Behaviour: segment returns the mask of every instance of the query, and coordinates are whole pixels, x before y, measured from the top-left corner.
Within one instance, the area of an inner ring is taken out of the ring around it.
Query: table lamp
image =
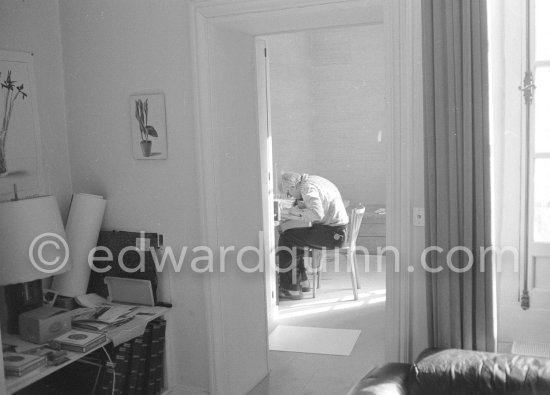
[[[69,252],[61,216],[55,197],[51,196],[41,196],[17,200],[17,197],[10,201],[0,203],[0,284],[5,286],[5,296],[8,313],[8,332],[14,334],[19,333],[18,322],[18,314],[42,306],[42,279],[67,271],[71,267],[68,263]]]

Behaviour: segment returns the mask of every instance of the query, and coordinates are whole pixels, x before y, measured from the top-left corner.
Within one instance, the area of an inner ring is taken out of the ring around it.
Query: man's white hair
[[[301,177],[301,173],[291,172],[286,172],[282,174],[280,183],[280,187],[281,191],[284,191],[292,186],[297,186],[300,181]]]

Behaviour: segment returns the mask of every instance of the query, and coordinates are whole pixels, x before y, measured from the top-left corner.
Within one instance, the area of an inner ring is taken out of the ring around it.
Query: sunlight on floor
[[[299,317],[324,313],[331,311],[359,309],[366,304],[370,305],[386,302],[385,289],[380,289],[358,294],[359,300],[355,301],[352,295],[348,295],[340,298],[331,298],[308,301],[302,301],[286,306],[277,313],[275,315],[275,319],[283,319],[295,317]]]
[[[359,266],[371,269],[358,272],[361,287],[358,291],[358,301],[354,300],[349,272],[336,272],[332,262],[327,263],[327,272],[323,273],[320,286],[317,290],[315,299],[311,292],[306,292],[302,300],[279,300],[278,313],[274,317],[274,325],[321,328],[356,330],[362,331],[350,356],[332,355],[324,355],[313,353],[278,351],[271,350],[269,354],[270,378],[268,382],[269,390],[261,393],[272,395],[339,394],[346,393],[353,383],[372,367],[384,362],[385,348],[385,307],[386,295],[385,282],[386,276],[385,267],[377,271],[373,270],[376,257],[358,256]]]

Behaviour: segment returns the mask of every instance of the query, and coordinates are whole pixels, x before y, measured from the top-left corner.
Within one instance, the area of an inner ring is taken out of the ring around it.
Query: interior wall
[[[45,182],[45,189],[42,193],[54,195],[57,199],[62,215],[66,216],[72,192],[67,137],[61,38],[59,24],[59,13],[57,0],[0,1],[0,50],[20,51],[34,54],[33,59],[33,66],[35,77],[36,104],[38,113],[42,145],[42,154]]]
[[[20,1],[0,2],[0,49],[33,53],[33,66],[35,77],[36,104],[40,126],[43,173],[45,189],[40,193],[50,194],[56,197],[62,216],[66,219],[72,191],[67,136],[61,39],[59,25],[59,13],[57,0],[30,0]],[[6,316],[3,287],[0,287],[0,322],[5,323]],[[0,201],[10,199],[12,196],[0,196]]]
[[[282,171],[295,171],[324,176],[334,182],[339,188],[344,199],[357,203],[386,205],[386,146],[384,137],[385,111],[385,62],[384,29],[382,23],[370,25],[313,30],[268,36],[271,90],[274,172],[279,175]]]
[[[73,0],[60,0],[60,18],[67,103],[67,124],[73,186],[74,191],[104,195],[108,201],[102,228],[135,231],[163,232],[165,244],[179,257],[182,247],[190,246],[181,273],[162,274],[161,298],[174,304],[168,320],[170,335],[167,346],[174,362],[167,367],[179,386],[207,389],[209,385],[208,343],[202,275],[190,270],[191,248],[201,243],[198,193],[196,143],[193,110],[193,90],[188,1],[175,0],[157,2],[142,0],[97,1]],[[132,155],[130,121],[133,114],[130,107],[130,94],[162,91],[165,96],[168,151],[167,160],[135,160]]]
[[[413,0],[410,5],[411,15],[412,13],[411,24],[407,29],[405,35],[410,46],[410,64],[411,96],[408,102],[411,107],[412,121],[404,127],[411,127],[410,156],[410,178],[402,181],[409,183],[410,214],[414,207],[425,207],[425,196],[424,157],[423,89],[422,44],[422,25],[421,0]],[[421,263],[421,255],[425,248],[425,226],[415,226],[410,222],[409,225],[401,225],[403,233],[410,232],[410,239],[411,257],[403,257],[408,270],[415,269],[410,275],[409,291],[410,295],[409,312],[410,327],[409,354],[409,362],[413,362],[424,349],[428,347],[429,342],[428,335],[428,317],[427,304],[426,273]],[[412,215],[408,219],[412,223]]]
[[[282,173],[286,171],[294,171],[305,172],[305,169],[310,169],[315,161],[314,151],[311,147],[312,121],[315,115],[311,99],[312,79],[310,73],[310,60],[309,35],[303,32],[296,32],[265,37],[269,53],[268,60],[269,65],[271,125],[272,131],[272,150],[275,193],[278,193],[277,187]]]

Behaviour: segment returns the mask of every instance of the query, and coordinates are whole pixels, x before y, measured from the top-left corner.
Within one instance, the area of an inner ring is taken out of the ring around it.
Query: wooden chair
[[[351,210],[350,220],[347,228],[346,239],[342,247],[331,250],[324,249],[323,250],[310,248],[304,250],[311,255],[312,260],[311,267],[313,271],[312,282],[313,299],[316,295],[316,288],[320,287],[321,262],[327,251],[333,251],[337,254],[342,253],[346,255],[347,266],[351,273],[352,285],[353,289],[354,299],[358,301],[358,294],[357,289],[360,289],[360,283],[359,281],[356,254],[356,242],[363,216],[365,212],[365,207],[361,205]]]

